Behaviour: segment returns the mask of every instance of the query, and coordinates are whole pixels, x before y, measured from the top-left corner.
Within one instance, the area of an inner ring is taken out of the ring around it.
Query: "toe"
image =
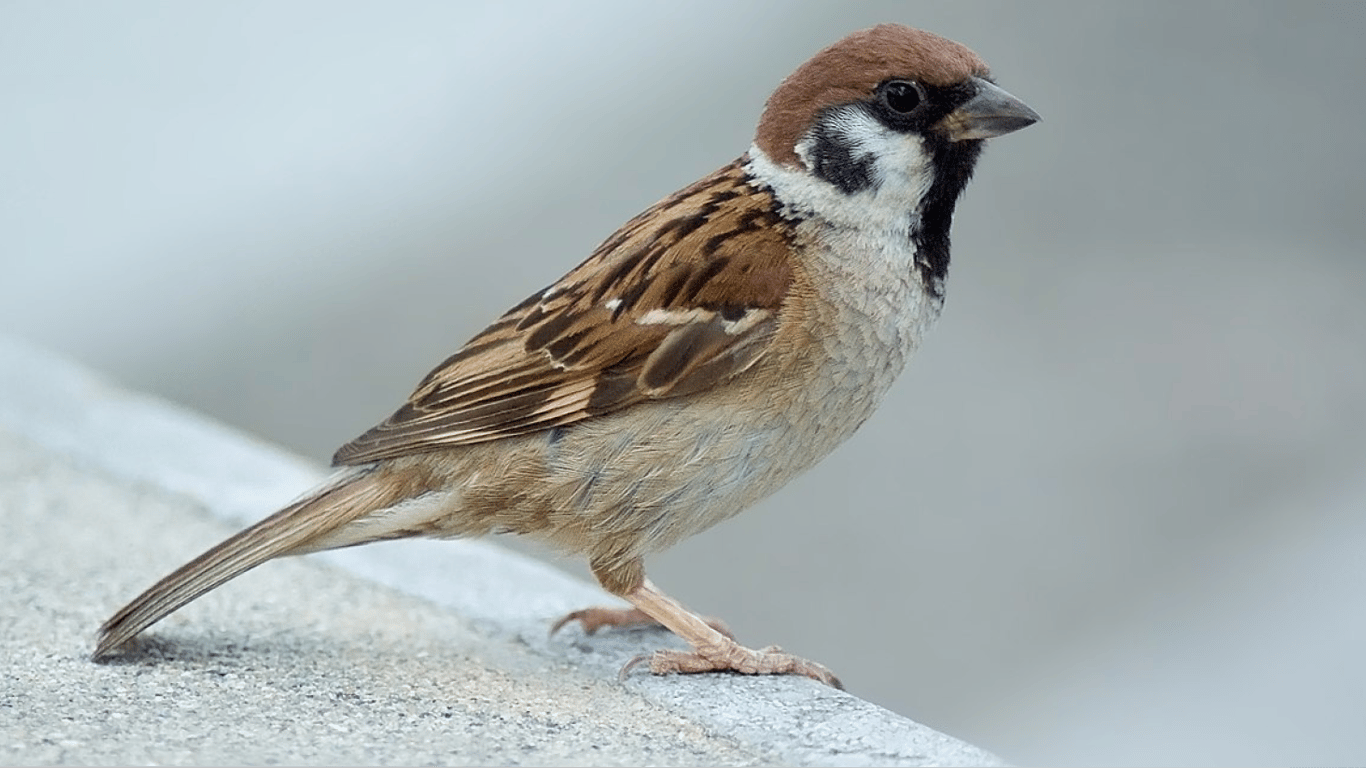
[[[799,675],[808,677],[843,691],[843,685],[835,675],[823,665],[783,652],[776,645],[756,651],[731,642],[727,645],[690,651],[662,650],[648,656],[638,656],[629,661],[622,669],[619,678],[623,680],[630,670],[648,660],[650,671],[656,675],[679,674],[691,674],[719,671],[727,671],[751,675],[772,674]]]
[[[570,622],[579,621],[585,634],[592,635],[604,627],[628,627],[657,626],[657,622],[637,609],[631,608],[627,609],[619,608],[591,607],[567,614],[554,623],[549,631],[552,636]]]

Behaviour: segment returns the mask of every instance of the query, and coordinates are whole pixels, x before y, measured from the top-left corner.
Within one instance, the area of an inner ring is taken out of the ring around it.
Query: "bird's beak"
[[[1028,106],[1002,89],[983,79],[973,77],[971,81],[977,93],[966,102],[943,118],[936,127],[954,141],[994,138],[1024,128],[1040,120],[1040,116]]]

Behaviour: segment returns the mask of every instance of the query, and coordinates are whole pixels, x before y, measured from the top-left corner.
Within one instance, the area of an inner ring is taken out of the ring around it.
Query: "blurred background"
[[[991,63],[998,82],[1042,113],[1044,122],[991,144],[958,212],[947,310],[876,418],[824,464],[754,510],[653,559],[652,579],[687,604],[726,619],[746,643],[779,643],[836,669],[852,692],[1021,763],[1180,764],[1362,763],[1366,750],[1366,202],[1364,3],[457,3],[440,1],[0,2],[0,330],[64,352],[133,387],[156,392],[319,460],[393,410],[424,374],[502,311],[565,272],[632,214],[745,151],[765,97],[794,66],[847,32],[885,20],[920,26],[967,43]]]

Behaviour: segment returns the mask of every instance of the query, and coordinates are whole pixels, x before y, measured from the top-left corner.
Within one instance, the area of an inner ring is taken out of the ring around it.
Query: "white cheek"
[[[849,194],[812,175],[814,138],[804,137],[794,148],[804,169],[785,168],[774,163],[756,146],[751,148],[749,171],[771,185],[784,202],[805,213],[816,213],[832,223],[881,234],[905,234],[915,225],[921,203],[934,180],[929,154],[920,136],[892,131],[859,108],[827,115],[825,129],[837,135],[856,161],[871,160],[871,185]]]
[[[933,172],[923,140],[917,134],[896,132],[879,122],[862,110],[850,109],[835,115],[828,125],[841,136],[859,160],[871,159],[873,184],[869,189],[855,193],[852,197],[861,198],[865,204],[879,204],[901,210],[916,210],[933,182]]]

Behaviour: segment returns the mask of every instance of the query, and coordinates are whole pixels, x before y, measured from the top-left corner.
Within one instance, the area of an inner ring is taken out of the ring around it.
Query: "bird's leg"
[[[652,674],[695,673],[717,671],[731,671],[743,674],[793,674],[806,676],[840,689],[842,685],[831,671],[821,665],[784,652],[776,646],[755,650],[742,646],[727,634],[720,632],[703,619],[660,591],[647,579],[642,579],[638,586],[622,595],[639,612],[663,625],[691,645],[692,651],[663,650],[633,659],[622,668],[623,677],[637,664],[647,661]]]
[[[581,622],[585,634],[591,635],[604,627],[619,627],[624,628],[662,626],[671,629],[656,614],[648,613],[637,604],[632,608],[622,608],[592,607],[572,612],[559,619],[549,630],[552,636],[568,623],[575,621]],[[629,600],[628,594],[646,582],[642,558],[624,559],[610,555],[590,560],[590,565],[595,576],[604,589],[613,594]],[[688,614],[702,621],[713,630],[728,638],[733,639],[733,635],[723,622],[710,618],[702,618]],[[678,609],[686,612],[680,605]]]
[[[740,645],[721,623],[700,617],[660,591],[645,577],[642,558],[620,559],[609,555],[589,561],[594,574],[606,590],[625,599],[633,605],[633,609],[592,608],[569,614],[555,624],[552,633],[571,621],[580,620],[589,634],[604,626],[622,626],[650,622],[662,625],[691,645],[692,651],[662,650],[630,660],[621,671],[622,678],[638,664],[648,661],[651,672],[658,675],[718,671],[730,671],[746,674],[793,674],[807,676],[837,688],[843,687],[839,680],[824,666],[784,652],[775,645],[757,651]]]

